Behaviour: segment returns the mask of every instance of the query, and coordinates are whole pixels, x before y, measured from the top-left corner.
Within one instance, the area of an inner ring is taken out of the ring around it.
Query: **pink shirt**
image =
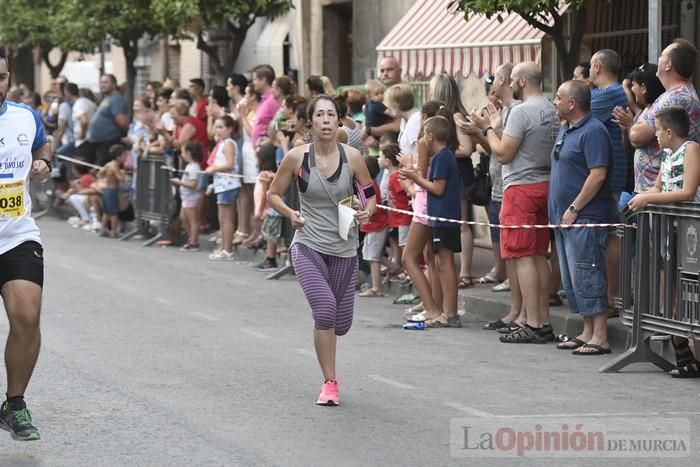
[[[256,147],[258,139],[266,134],[268,126],[275,116],[278,110],[280,105],[272,94],[272,90],[268,90],[261,98],[261,101],[257,109],[255,116],[255,120],[252,131],[251,140],[254,147]]]

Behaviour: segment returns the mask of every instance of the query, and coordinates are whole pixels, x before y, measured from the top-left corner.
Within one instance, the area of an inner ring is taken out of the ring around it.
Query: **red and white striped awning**
[[[413,79],[420,77],[426,78],[439,73],[445,72],[454,76],[461,75],[465,77],[473,74],[479,77],[496,69],[500,64],[527,61],[541,62],[541,44],[544,32],[531,26],[516,13],[502,14],[503,21],[499,22],[497,18],[488,19],[482,15],[474,15],[466,22],[462,13],[448,8],[451,0],[418,0],[376,48],[379,60],[387,56],[394,56],[399,62],[406,77]]]

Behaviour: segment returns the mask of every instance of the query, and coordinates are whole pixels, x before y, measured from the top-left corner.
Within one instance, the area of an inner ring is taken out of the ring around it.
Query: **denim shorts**
[[[585,317],[606,313],[608,308],[607,283],[605,276],[607,242],[609,231],[605,228],[572,228],[572,229],[555,229],[555,241],[559,260],[563,286],[566,293],[570,310]],[[597,221],[582,218],[577,219],[577,223],[593,223]]]
[[[236,187],[236,189],[229,190],[222,192],[216,194],[217,200],[217,205],[230,205],[234,204],[238,196],[240,189]]]
[[[102,190],[102,209],[104,214],[110,215],[114,215],[118,214],[119,210],[119,203],[118,190],[116,189],[106,188]]]

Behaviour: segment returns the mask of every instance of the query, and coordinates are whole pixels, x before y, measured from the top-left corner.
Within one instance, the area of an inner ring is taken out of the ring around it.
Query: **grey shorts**
[[[370,232],[366,234],[363,241],[362,252],[363,261],[378,262],[382,259],[388,231],[389,229],[385,228],[376,232]]]
[[[261,231],[265,240],[268,241],[272,241],[276,242],[279,241],[282,235],[282,218],[279,216],[272,216],[268,215],[265,218],[261,227]]]
[[[408,226],[400,226],[396,229],[398,229],[398,243],[401,248],[407,244],[408,236],[410,225],[406,225]]]

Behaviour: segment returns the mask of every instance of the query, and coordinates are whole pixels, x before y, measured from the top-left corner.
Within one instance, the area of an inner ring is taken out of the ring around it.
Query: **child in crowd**
[[[273,272],[278,269],[277,258],[277,247],[282,235],[282,218],[274,209],[270,208],[267,202],[267,192],[274,177],[277,170],[276,153],[276,147],[268,144],[260,146],[257,152],[257,161],[260,172],[254,189],[255,199],[255,214],[256,220],[262,222],[261,230],[266,243],[266,260],[256,266],[257,271],[269,272]]]
[[[362,248],[362,259],[370,264],[372,286],[365,291],[359,294],[360,297],[379,297],[383,296],[382,290],[381,265],[388,231],[387,226],[387,212],[383,209],[377,209],[370,219],[369,223],[360,226],[360,231],[365,233]],[[379,187],[375,179],[380,171],[379,164],[377,158],[370,156],[365,156],[364,160],[369,172],[373,185],[375,193],[379,193]]]
[[[368,99],[365,105],[364,114],[365,112],[365,127],[368,128],[379,126],[387,123],[392,120],[387,107],[383,104],[384,94],[384,85],[380,82],[376,80],[371,80],[366,83],[366,87],[368,92]]]
[[[454,121],[450,119],[451,115],[444,116],[441,114],[424,120],[423,135],[419,144],[427,149],[431,161],[427,179],[422,174],[419,169],[411,166],[401,168],[400,173],[428,192],[427,212],[429,216],[453,219],[460,219],[460,177],[454,153],[454,140],[455,132]],[[454,253],[461,252],[460,229],[458,224],[443,221],[429,220],[428,225],[433,254],[437,255],[436,270],[431,275],[431,280],[438,280],[441,300],[434,300],[426,283],[420,285],[423,290],[421,297],[427,306],[427,298],[436,302],[430,304],[433,309],[441,309],[445,312],[432,319],[425,315],[428,327],[462,327],[457,311],[457,276],[454,258]],[[411,277],[417,283],[414,275],[419,276],[414,272]]]
[[[186,165],[181,178],[171,178],[171,184],[179,187],[181,202],[180,218],[186,229],[188,238],[187,243],[180,249],[183,251],[199,251],[199,241],[200,223],[197,212],[197,208],[201,200],[202,192],[197,187],[199,179],[200,163],[203,156],[201,148],[198,142],[191,141],[184,146],[181,152],[181,157]]]
[[[214,131],[217,144],[213,150],[214,156],[213,164],[206,168],[206,174],[213,175],[213,184],[217,199],[217,206],[221,235],[221,249],[214,251],[209,257],[212,261],[233,260],[234,256],[232,251],[235,216],[235,203],[241,188],[241,179],[232,175],[238,173],[237,145],[232,136],[238,133],[238,123],[227,115],[215,119]]]
[[[70,204],[78,214],[77,218],[73,217],[69,218],[68,222],[75,227],[80,227],[89,224],[90,220],[88,209],[88,202],[89,196],[92,192],[91,187],[95,180],[90,168],[79,164],[73,163],[72,170],[74,180],[71,183],[71,187],[66,194]]]
[[[690,119],[685,109],[675,106],[669,106],[658,111],[655,116],[656,134],[660,148],[664,151],[661,157],[660,169],[655,186],[648,191],[634,196],[629,202],[629,208],[635,211],[643,209],[649,204],[668,204],[686,201],[700,202],[700,146],[696,143],[688,140],[690,128]],[[683,378],[700,377],[700,345],[695,341],[695,357],[691,351],[688,339],[673,336],[672,341],[676,354],[677,368],[670,372],[672,377]]]
[[[117,238],[119,205],[119,188],[124,178],[124,166],[130,154],[129,150],[124,146],[120,144],[115,144],[109,148],[109,156],[110,160],[100,171],[98,175],[104,177],[102,188],[102,229],[99,236]]]
[[[399,148],[397,144],[390,144],[382,147],[381,154],[379,161],[381,167],[387,171],[388,179],[388,190],[389,204],[392,208],[410,211],[410,200],[407,189],[411,189],[413,183],[409,180],[401,178],[399,171],[399,162],[397,158],[399,154]],[[412,218],[412,215],[388,211],[388,227],[396,232],[396,236],[390,236],[390,242],[392,257],[396,266],[401,267],[402,263],[401,259],[408,237],[408,233]]]

